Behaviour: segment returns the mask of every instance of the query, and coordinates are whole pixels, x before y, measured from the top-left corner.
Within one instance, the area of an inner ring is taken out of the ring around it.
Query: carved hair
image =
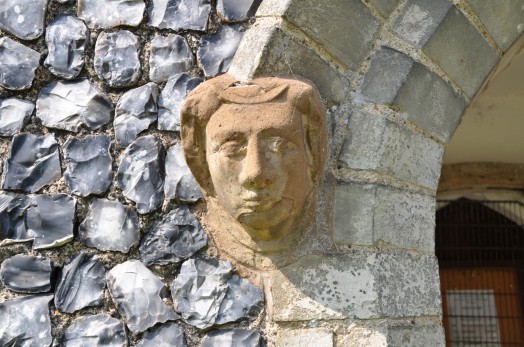
[[[209,194],[214,195],[214,189],[206,158],[206,148],[205,133],[207,124],[214,113],[224,104],[251,104],[274,103],[290,103],[306,116],[303,122],[304,135],[308,153],[310,175],[314,183],[318,182],[322,173],[326,155],[327,139],[325,112],[319,93],[315,87],[308,81],[289,78],[275,77],[260,78],[252,80],[249,84],[239,84],[233,77],[226,74],[209,80],[201,84],[188,95],[181,108],[181,134],[182,144],[188,165],[200,186]]]

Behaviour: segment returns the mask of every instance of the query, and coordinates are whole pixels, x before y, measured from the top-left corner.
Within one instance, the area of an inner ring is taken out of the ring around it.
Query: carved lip
[[[243,198],[243,205],[247,207],[269,207],[273,205],[278,200],[276,197],[268,196],[249,196],[251,197]]]

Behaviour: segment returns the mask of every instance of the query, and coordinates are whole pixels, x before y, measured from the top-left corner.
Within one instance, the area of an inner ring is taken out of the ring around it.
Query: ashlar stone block
[[[445,338],[442,326],[440,324],[430,325],[391,325],[386,322],[380,321],[367,326],[358,326],[351,328],[349,334],[338,336],[337,346],[354,346],[365,347],[388,346],[417,347],[421,346],[428,347],[445,347]]]
[[[333,332],[326,329],[318,328],[313,329],[284,330],[278,331],[276,346],[279,347],[301,347],[310,345],[314,342],[315,347],[334,347],[333,337],[334,339]]]
[[[397,5],[399,1],[397,0],[371,0],[371,4],[372,3],[377,7],[379,11],[384,17],[388,17],[395,8]]]

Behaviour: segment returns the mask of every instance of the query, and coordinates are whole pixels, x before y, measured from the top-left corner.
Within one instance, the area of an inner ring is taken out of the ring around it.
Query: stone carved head
[[[318,91],[310,82],[296,79],[271,77],[255,79],[248,84],[237,83],[230,75],[223,75],[201,84],[187,96],[181,110],[181,131],[182,143],[188,165],[208,198],[215,198],[223,209],[236,220],[255,243],[267,243],[277,245],[291,233],[297,233],[298,221],[304,220],[304,213],[313,204],[311,200],[322,174],[326,155],[327,139],[325,113]]]

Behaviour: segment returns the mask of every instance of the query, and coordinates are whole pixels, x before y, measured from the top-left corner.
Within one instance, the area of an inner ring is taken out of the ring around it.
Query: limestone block
[[[485,79],[499,59],[498,55],[495,51],[458,9],[451,9],[437,29],[422,50],[441,67],[448,76],[461,87],[464,92],[470,97],[473,97]]]
[[[417,347],[421,346],[428,347],[445,347],[445,340],[442,325],[410,325],[412,326],[391,325],[381,321],[381,325],[363,326],[358,326],[351,329],[349,334],[338,336],[337,346],[352,346],[367,347],[388,346]]]
[[[319,329],[309,329],[287,330],[280,330],[278,333],[276,345],[278,347],[301,347],[308,346],[314,344],[315,347],[333,347],[333,332],[326,329],[317,328]]]
[[[467,0],[498,45],[504,50],[508,49],[524,30],[524,2],[521,0],[507,0],[495,3],[490,1],[480,0]]]
[[[460,95],[453,90],[442,78],[431,72],[424,66],[418,63],[414,63],[412,68],[394,100],[393,103],[399,106],[400,112],[407,114],[407,118],[421,127],[436,135],[443,140],[447,142],[449,141],[460,121],[462,115],[467,105],[467,101]]]
[[[397,5],[399,1],[397,0],[371,0],[371,4],[372,3],[377,7],[379,11],[384,17],[388,17],[395,8]]]
[[[452,6],[451,2],[447,0],[408,0],[401,10],[401,12],[392,25],[392,31],[401,38],[411,43],[417,48],[421,48],[427,41],[439,25],[449,10]]]

